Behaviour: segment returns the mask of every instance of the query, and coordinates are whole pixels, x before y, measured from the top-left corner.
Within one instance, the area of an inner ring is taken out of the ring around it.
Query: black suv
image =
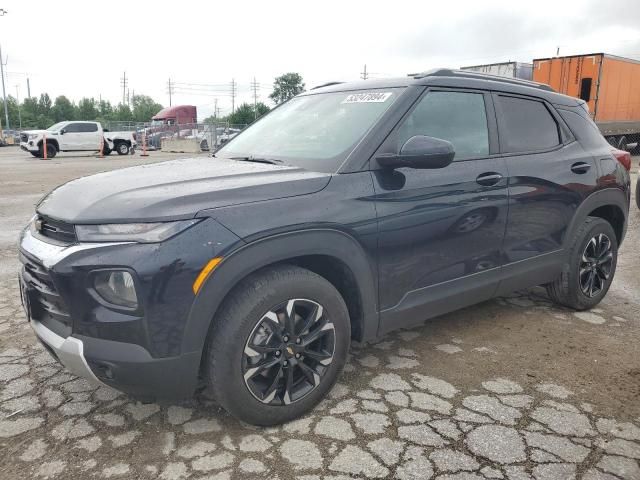
[[[127,168],[75,180],[56,189],[38,204],[36,216],[20,236],[21,292],[32,326],[44,346],[72,372],[141,398],[184,397],[207,385],[222,407],[247,423],[269,425],[288,421],[310,410],[332,387],[346,360],[351,340],[368,341],[396,328],[412,326],[432,317],[525,287],[545,284],[552,300],[580,311],[600,303],[613,279],[619,246],[625,234],[630,197],[629,176],[593,123],[583,101],[558,94],[545,85],[450,70],[439,70],[402,79],[326,85],[299,95],[274,110],[210,156]]]

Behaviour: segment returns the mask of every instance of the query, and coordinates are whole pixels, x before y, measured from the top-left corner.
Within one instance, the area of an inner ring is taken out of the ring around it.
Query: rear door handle
[[[501,174],[494,172],[488,172],[480,175],[476,178],[476,182],[481,185],[486,186],[492,186],[498,183],[503,177]]]
[[[587,172],[591,167],[591,165],[587,163],[583,162],[576,162],[578,163],[574,163],[571,167],[572,172],[579,174],[583,174]]]

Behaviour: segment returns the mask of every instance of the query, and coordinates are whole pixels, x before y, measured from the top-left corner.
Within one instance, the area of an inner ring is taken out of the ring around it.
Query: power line
[[[361,72],[361,77],[363,80],[367,80],[368,78],[367,67],[366,63],[364,66],[363,72]]]
[[[231,85],[231,95],[232,111],[232,115],[235,111],[235,99],[237,91],[237,85],[234,78],[233,80],[232,78]]]
[[[254,106],[254,120],[257,119],[258,114],[257,113],[257,102],[259,86],[258,82],[256,80],[254,76],[253,82],[251,84],[252,90],[253,88]]]
[[[122,89],[122,104],[125,105],[126,103],[126,94],[127,90],[128,80],[126,77],[126,70],[120,80]]]
[[[173,105],[172,104],[172,94],[174,93],[175,89],[176,88],[172,86],[172,84],[170,77],[168,80],[168,85],[167,83],[168,88],[169,102],[169,106]]]

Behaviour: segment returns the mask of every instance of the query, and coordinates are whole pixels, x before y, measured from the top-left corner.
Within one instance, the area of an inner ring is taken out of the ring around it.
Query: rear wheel
[[[554,302],[578,310],[584,310],[594,307],[604,298],[613,280],[617,263],[618,244],[616,236],[611,225],[605,220],[595,217],[588,217],[576,233],[568,257],[568,262],[564,265],[562,275],[552,283],[547,285],[548,294]]]
[[[637,207],[640,209],[640,174],[639,174],[637,179],[636,182],[635,199]]]
[[[266,426],[287,422],[311,410],[330,390],[345,363],[350,340],[350,328],[347,308],[339,292],[324,278],[312,272],[295,266],[283,265],[251,275],[235,288],[215,318],[207,350],[207,378],[214,396],[221,406],[241,420],[251,424]]]
[[[129,145],[125,142],[118,142],[115,147],[116,151],[117,151],[118,155],[127,155],[129,152]]]

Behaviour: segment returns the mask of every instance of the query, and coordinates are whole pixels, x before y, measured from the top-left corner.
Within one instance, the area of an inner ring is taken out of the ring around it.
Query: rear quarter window
[[[600,131],[594,123],[589,119],[578,113],[563,109],[557,109],[558,112],[582,146],[588,149],[591,148],[600,148],[608,144]]]
[[[560,131],[556,121],[543,102],[516,97],[498,95],[500,133],[503,153],[511,153],[530,152],[550,149],[560,144]]]

